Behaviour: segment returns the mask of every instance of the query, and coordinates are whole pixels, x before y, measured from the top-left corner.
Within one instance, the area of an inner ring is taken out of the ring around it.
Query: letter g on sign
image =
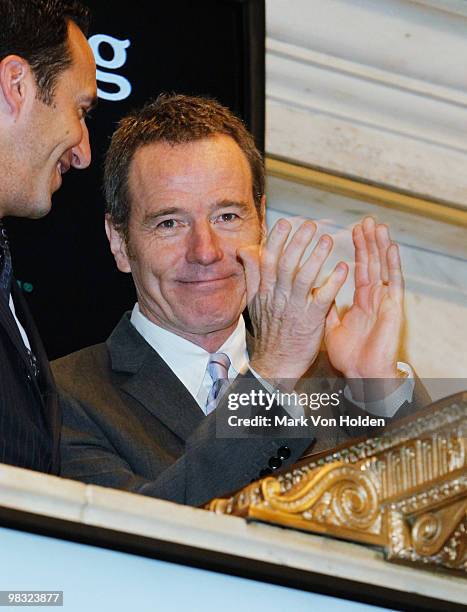
[[[126,50],[131,44],[129,40],[119,40],[111,36],[103,34],[97,34],[89,38],[89,42],[94,54],[97,67],[113,70],[124,66],[127,58]],[[103,99],[111,101],[118,101],[126,99],[132,91],[132,87],[129,81],[124,77],[120,75],[107,72],[97,69],[96,74],[97,80],[105,83],[109,83],[117,87],[118,91],[112,92],[106,91],[98,88],[98,96]],[[109,60],[102,57],[99,46],[103,43],[107,44],[112,48],[113,54],[113,58]]]

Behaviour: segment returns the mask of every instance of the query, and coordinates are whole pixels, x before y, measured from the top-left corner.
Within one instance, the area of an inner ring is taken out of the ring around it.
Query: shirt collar
[[[133,309],[130,320],[134,327],[166,363],[186,387],[191,394],[196,397],[205,374],[210,354],[199,346],[182,337],[155,324],[142,314],[137,302]],[[227,354],[231,361],[231,368],[229,372],[229,377],[234,377],[245,370],[248,364],[245,329],[245,325],[242,315],[235,329],[217,352],[222,352]]]

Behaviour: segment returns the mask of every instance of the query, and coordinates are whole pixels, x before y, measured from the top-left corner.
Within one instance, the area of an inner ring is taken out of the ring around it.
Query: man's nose
[[[80,142],[76,146],[72,148],[72,156],[71,165],[75,168],[79,169],[83,169],[87,168],[90,164],[91,160],[91,151],[89,139],[89,134],[88,129],[86,124],[83,119],[82,124],[82,137]]]
[[[218,237],[210,222],[207,220],[201,223],[196,223],[191,230],[188,236],[188,243],[187,247],[186,258],[189,263],[195,263],[203,265],[208,265],[216,262],[222,259],[223,253]]]

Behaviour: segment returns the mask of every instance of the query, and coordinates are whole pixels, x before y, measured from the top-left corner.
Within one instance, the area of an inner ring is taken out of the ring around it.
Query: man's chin
[[[244,287],[236,287],[236,291],[227,291],[223,290],[213,291],[206,294],[195,292],[185,292],[176,294],[177,300],[174,295],[171,303],[176,304],[176,318],[183,326],[185,332],[199,334],[207,334],[228,329],[237,324],[239,318],[245,307],[246,301]]]
[[[27,218],[34,219],[39,219],[44,217],[50,212],[52,205],[51,200],[47,201],[42,201],[36,204],[37,205],[30,208],[30,213]]]
[[[194,316],[184,322],[185,331],[189,333],[204,335],[219,332],[233,328],[237,325],[241,312],[242,311],[226,316],[226,312],[218,313],[208,313],[204,312]]]
[[[33,220],[42,218],[50,212],[52,204],[50,199],[35,199],[34,201],[32,197],[28,201],[21,203],[23,204],[16,203],[8,214],[15,217],[31,219]]]

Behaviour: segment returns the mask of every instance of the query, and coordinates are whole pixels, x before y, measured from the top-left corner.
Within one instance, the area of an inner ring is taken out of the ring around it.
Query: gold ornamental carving
[[[287,472],[265,478],[246,487],[231,497],[211,501],[207,508],[212,511],[270,523],[382,547],[388,560],[467,573],[467,392],[440,401],[414,416],[395,425],[379,436],[350,443],[330,453],[303,459]]]

